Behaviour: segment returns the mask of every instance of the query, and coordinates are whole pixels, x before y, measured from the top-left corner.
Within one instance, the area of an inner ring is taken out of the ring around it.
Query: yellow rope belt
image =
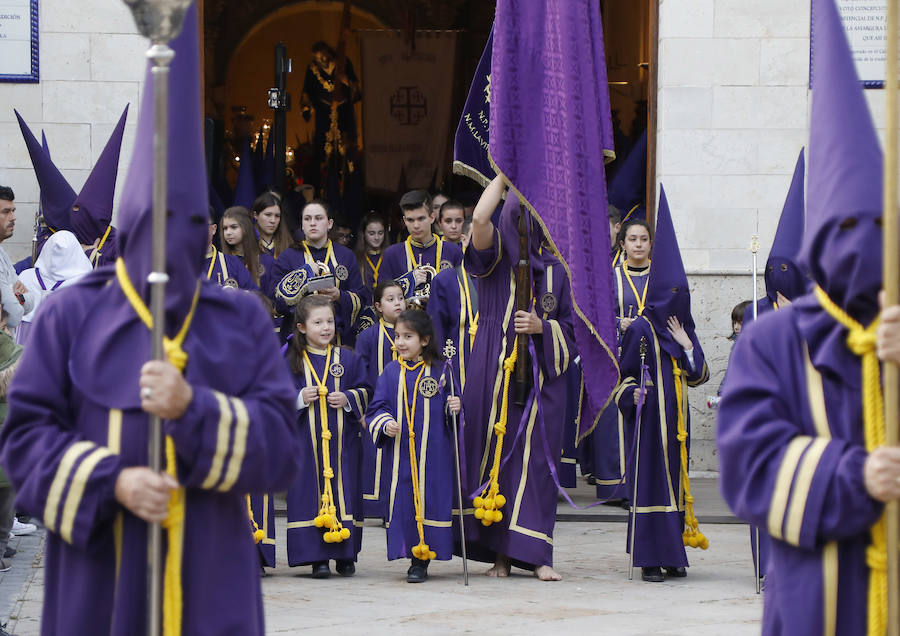
[[[327,398],[328,390],[324,381],[329,371],[333,345],[328,345],[324,370],[322,379],[319,378],[305,350],[303,352],[303,357],[318,388],[318,395],[319,411],[322,430],[321,434],[322,460],[324,483],[324,491],[321,498],[321,505],[318,516],[313,520],[316,528],[328,528],[323,535],[324,543],[339,543],[350,537],[350,529],[343,527],[338,517],[333,495],[332,482],[334,474],[330,459],[330,441],[333,435],[328,426]]]
[[[709,541],[699,529],[698,522],[694,512],[694,499],[690,490],[690,484],[687,445],[688,435],[684,412],[683,391],[684,375],[673,356],[672,359],[673,371],[677,409],[677,438],[680,444],[680,474],[684,496],[685,518],[685,527],[683,533],[683,545],[706,550],[709,546]]]
[[[405,360],[400,360],[401,367],[400,380],[404,403],[404,414],[406,418],[408,427],[408,440],[415,518],[419,539],[419,543],[411,549],[413,557],[425,561],[436,559],[436,553],[430,549],[424,538],[424,512],[422,508],[418,466],[415,444],[415,433],[414,429],[415,415],[419,385],[425,369],[424,360],[410,366]],[[408,395],[406,377],[406,371],[414,371],[420,369],[415,380],[411,407]]]
[[[517,359],[518,349],[514,344],[511,355],[505,359],[503,364],[504,374],[504,387],[502,396],[501,411],[497,422],[494,426],[494,432],[497,438],[492,466],[489,475],[489,482],[479,497],[475,497],[473,501],[475,518],[481,520],[482,524],[487,527],[493,523],[502,521],[503,515],[500,509],[506,504],[506,497],[499,493],[499,472],[501,461],[503,442],[508,421],[509,392],[512,373]]]
[[[246,499],[248,514],[251,526],[254,543],[259,544],[265,537],[265,532],[260,528],[255,520],[252,508],[250,495],[246,494]]]
[[[168,515],[161,525],[167,530],[168,548],[166,556],[163,595],[163,632],[165,636],[180,636],[183,604],[181,574],[185,511],[185,489],[181,487],[172,492],[168,506]],[[188,357],[182,346],[193,319],[199,299],[200,287],[198,283],[189,312],[180,330],[173,339],[163,337],[163,344],[166,355],[170,363],[183,373]],[[117,279],[128,301],[147,328],[152,330],[153,326],[152,314],[134,287],[129,277],[123,260],[119,257],[116,261],[116,271]],[[176,452],[173,439],[166,435],[165,442],[166,470],[177,482]]]
[[[816,296],[825,311],[849,331],[846,342],[851,352],[861,357],[862,375],[864,440],[867,452],[871,452],[885,443],[885,426],[879,362],[876,353],[876,330],[881,318],[876,318],[868,327],[864,327],[833,302],[821,287],[816,286],[815,291]],[[866,552],[866,561],[870,571],[868,598],[868,618],[867,633],[871,636],[881,636],[887,632],[887,541],[885,516],[883,515],[871,528],[871,543]]]

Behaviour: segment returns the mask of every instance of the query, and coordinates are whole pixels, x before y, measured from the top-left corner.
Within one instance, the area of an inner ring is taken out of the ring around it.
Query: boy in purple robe
[[[690,307],[690,294],[665,194],[661,189],[654,248],[643,310],[629,325],[622,336],[620,363],[622,381],[614,397],[625,422],[624,440],[632,440],[636,433],[638,399],[642,373],[641,344],[645,343],[648,374],[653,386],[646,392],[640,419],[640,442],[632,457],[627,457],[627,480],[632,508],[636,509],[633,528],[629,517],[628,550],[631,550],[630,533],[634,533],[633,564],[642,568],[642,580],[661,583],[666,577],[685,577],[688,563],[684,545],[705,548],[708,543],[697,528],[688,476],[690,421],[687,388],[705,383],[710,376],[696,333]]]
[[[889,308],[875,337],[882,277],[882,158],[877,135],[859,82],[840,16],[833,0],[813,0],[813,36],[816,42],[811,118],[807,220],[799,261],[810,274],[814,289],[777,312],[768,313],[744,329],[735,347],[719,410],[717,436],[722,469],[720,486],[724,497],[738,516],[765,529],[772,538],[767,566],[763,634],[838,634],[850,636],[886,632],[886,567],[888,558],[883,525],[883,502],[900,499],[900,448],[883,446],[884,421],[879,400],[881,378],[875,350],[895,360],[898,307]]]
[[[367,405],[370,392],[361,360],[350,350],[331,344],[335,334],[334,310],[331,302],[324,296],[306,296],[297,306],[295,334],[288,348],[287,358],[297,391],[298,426],[305,440],[295,459],[302,471],[288,492],[287,554],[290,566],[311,564],[313,579],[330,577],[329,560],[335,560],[337,572],[343,577],[355,574],[355,562],[361,547],[363,523],[361,476],[359,471],[361,462],[361,421]]]
[[[418,296],[427,298],[430,291],[430,282],[434,275],[446,269],[459,266],[463,259],[462,251],[458,245],[445,240],[432,232],[434,217],[430,196],[423,190],[415,190],[405,193],[400,201],[404,222],[409,234],[406,241],[392,245],[385,251],[379,274],[380,280],[393,279],[398,280],[403,287],[407,298]]]
[[[301,221],[305,239],[280,254],[276,260],[271,275],[271,280],[274,287],[272,298],[280,315],[290,316],[293,308],[303,295],[295,283],[296,271],[309,265],[315,276],[333,274],[336,286],[318,290],[318,294],[328,297],[335,305],[335,315],[339,345],[354,346],[356,335],[356,324],[362,311],[370,302],[355,256],[351,250],[330,240],[328,234],[334,222],[329,206],[322,201],[314,200],[306,204],[302,210]]]
[[[134,153],[119,215],[121,256],[114,268],[101,268],[48,298],[33,327],[31,343],[9,392],[9,416],[0,436],[0,459],[17,490],[17,508],[41,519],[47,528],[45,593],[41,629],[44,634],[144,634],[147,615],[147,522],[163,522],[165,570],[163,621],[180,625],[181,633],[265,633],[257,555],[249,531],[245,493],[284,489],[294,480],[300,439],[291,421],[294,392],[260,304],[249,295],[228,293],[200,280],[207,215],[207,189],[196,187],[205,178],[196,8],[189,9],[181,36],[174,38],[168,109],[182,116],[170,118],[168,168],[167,283],[165,291],[165,329],[169,362],[151,361],[151,335],[146,321],[151,267],[152,90],[144,91]],[[167,439],[167,472],[159,474],[148,468],[148,413],[160,416]]]
[[[206,279],[220,286],[235,289],[241,289],[247,291],[260,291],[258,287],[241,259],[234,255],[225,253],[217,249],[212,242],[218,231],[218,226],[213,215],[214,211],[211,207],[208,227],[209,236],[203,270]]]
[[[474,212],[471,242],[465,256],[466,270],[478,280],[479,326],[467,367],[467,382],[463,397],[465,424],[463,428],[464,493],[474,493],[477,523],[469,524],[473,539],[468,556],[477,560],[494,561],[488,576],[508,577],[511,565],[532,570],[540,580],[560,580],[553,568],[552,535],[556,517],[557,489],[551,476],[561,452],[567,389],[565,373],[573,356],[573,325],[571,294],[568,279],[558,259],[543,246],[543,231],[529,215],[529,253],[532,311],[515,311],[516,268],[519,258],[518,218],[520,213],[519,201],[510,193],[495,227],[490,218],[506,187],[502,177],[495,178],[484,192]],[[515,349],[516,335],[526,336],[530,350],[529,379],[537,379],[526,408],[513,401],[510,376],[503,368]],[[495,448],[501,438],[502,446],[498,464]],[[503,401],[509,395],[506,412]],[[498,469],[496,479],[488,479]]]

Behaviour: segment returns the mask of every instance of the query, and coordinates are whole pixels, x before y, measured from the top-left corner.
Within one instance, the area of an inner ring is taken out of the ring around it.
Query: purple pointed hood
[[[882,235],[880,224],[882,209],[882,154],[838,11],[833,0],[813,0],[813,36],[815,43],[815,55],[812,73],[812,101],[809,148],[809,174],[806,227],[800,257],[801,264],[836,303],[862,324],[868,324],[878,314],[877,293],[881,287]]]
[[[166,332],[177,329],[188,312],[200,275],[208,239],[208,206],[201,105],[197,10],[195,4],[187,11],[182,31],[170,44],[175,53],[169,79],[168,190],[167,194],[168,210],[166,237],[166,258],[169,281],[166,286]],[[149,303],[149,285],[146,278],[151,271],[152,224],[153,100],[152,79],[148,62],[134,150],[125,185],[118,218],[119,252],[124,260],[131,280],[145,302]]]
[[[70,228],[82,244],[91,244],[98,238],[102,237],[111,223],[113,211],[113,205],[120,153],[129,106],[126,106],[111,136],[99,157],[73,205],[70,215]]]
[[[635,206],[644,202],[646,195],[647,147],[647,135],[645,130],[644,132],[625,158],[609,184],[608,198],[609,202],[619,208],[623,217]],[[646,218],[645,209],[644,214],[642,218]]]
[[[642,315],[652,324],[661,348],[674,358],[679,358],[683,350],[668,331],[667,322],[670,316],[676,316],[692,340],[696,343],[695,326],[691,311],[690,292],[664,188],[661,185],[649,276],[646,305]]]
[[[42,129],[41,133],[42,135],[41,142],[42,148],[47,155],[49,157],[51,156],[50,155],[48,143],[46,137],[45,133]]]
[[[250,146],[249,139],[245,139],[240,158],[240,163],[233,201],[233,206],[240,206],[250,209],[256,197],[256,186],[253,154]]]
[[[16,116],[31,159],[40,189],[40,201],[45,223],[54,230],[66,229],[70,228],[69,221],[71,207],[77,196],[74,190],[52,161],[49,155],[37,140],[19,113],[15,111]]]
[[[776,302],[778,291],[791,301],[805,293],[808,283],[808,279],[797,263],[804,229],[804,185],[805,169],[804,152],[801,148],[795,168],[793,178],[783,208],[771,249],[766,263],[765,276],[767,295],[771,301]]]

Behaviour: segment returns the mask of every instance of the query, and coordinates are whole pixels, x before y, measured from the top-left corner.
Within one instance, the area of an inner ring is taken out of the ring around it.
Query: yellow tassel
[[[868,327],[864,327],[833,302],[821,286],[816,286],[815,293],[824,310],[841,325],[848,329],[847,345],[851,352],[861,357],[862,375],[864,439],[867,451],[871,452],[885,443],[885,431],[883,397],[881,386],[880,368],[876,351],[876,331],[881,317],[876,318]],[[885,516],[883,515],[870,529],[871,543],[866,552],[866,562],[870,571],[868,597],[867,632],[869,636],[882,636],[886,633],[888,604],[887,597],[887,541]]]
[[[168,506],[168,514],[166,519],[161,525],[167,530],[168,548],[165,560],[163,599],[163,636],[181,636],[183,605],[181,574],[185,510],[185,488],[179,488],[172,492]],[[183,373],[188,360],[183,344],[192,322],[199,300],[200,288],[199,281],[189,311],[182,326],[174,338],[163,337],[164,350],[170,363]],[[148,329],[153,329],[153,319],[149,309],[133,286],[122,258],[118,258],[115,265],[117,280],[130,305]],[[167,436],[165,440],[166,471],[177,481],[177,468],[175,447],[172,438]]]
[[[694,512],[694,500],[690,490],[690,486],[687,444],[688,437],[684,412],[683,391],[684,376],[683,372],[679,367],[674,357],[672,357],[673,372],[676,398],[677,414],[677,438],[680,444],[680,473],[684,497],[685,521],[684,520],[683,544],[688,547],[707,549],[709,545],[708,539],[700,532],[697,519]]]

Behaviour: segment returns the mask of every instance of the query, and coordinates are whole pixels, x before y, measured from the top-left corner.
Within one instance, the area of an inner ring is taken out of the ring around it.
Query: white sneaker
[[[11,531],[10,536],[23,536],[30,535],[36,532],[37,527],[33,524],[20,522],[15,518],[13,524]]]

